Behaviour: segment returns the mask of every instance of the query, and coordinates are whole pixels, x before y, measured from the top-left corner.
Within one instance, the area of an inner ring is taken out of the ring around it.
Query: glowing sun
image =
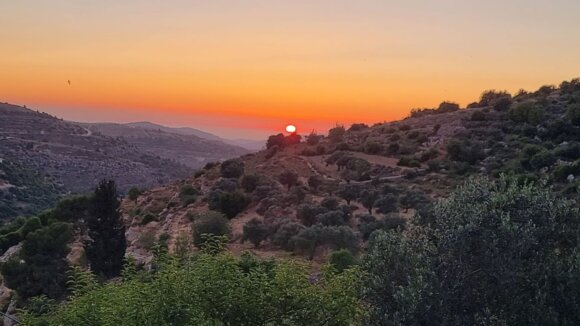
[[[296,126],[289,124],[291,125],[287,125],[285,129],[288,133],[292,133],[296,132]]]

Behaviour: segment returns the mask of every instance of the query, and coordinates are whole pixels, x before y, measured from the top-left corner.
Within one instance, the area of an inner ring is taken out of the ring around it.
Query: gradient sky
[[[375,122],[402,118],[414,107],[433,107],[443,100],[452,100],[464,105],[476,99],[483,90],[493,88],[514,92],[521,88],[533,90],[544,84],[555,84],[580,75],[580,0],[535,1],[531,0],[396,1],[392,0],[294,0],[290,1],[224,0],[199,1],[107,0],[5,0],[0,3],[0,101],[24,105],[72,120],[125,122],[147,120],[172,126],[191,126],[229,137],[259,138],[282,130],[285,124],[294,122],[303,133],[314,129],[323,132],[336,123]]]

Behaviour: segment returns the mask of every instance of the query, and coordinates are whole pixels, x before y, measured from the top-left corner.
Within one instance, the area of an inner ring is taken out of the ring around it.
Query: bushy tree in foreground
[[[417,325],[432,324],[463,325],[574,325],[580,324],[580,219],[578,210],[572,203],[557,197],[549,190],[529,184],[519,184],[503,177],[495,182],[483,179],[469,181],[445,200],[436,204],[428,216],[418,216],[414,223],[427,223],[409,229],[403,233],[391,232],[378,232],[372,237],[363,266],[368,276],[365,281],[364,299],[371,304],[371,323],[386,325]]]
[[[16,291],[20,298],[25,300],[35,296],[43,295],[53,299],[61,299],[66,289],[66,274],[68,267],[66,256],[69,251],[68,245],[73,236],[71,225],[63,222],[57,222],[27,235],[19,255],[2,265],[1,270],[6,286]]]
[[[89,202],[87,224],[90,239],[86,242],[85,247],[87,257],[91,270],[98,275],[108,278],[118,275],[122,268],[126,247],[125,228],[119,212],[119,202],[115,183],[111,180],[103,180],[97,187]]]
[[[227,254],[210,255],[201,253],[191,262],[184,265],[166,264],[157,272],[149,277],[149,281],[143,281],[138,277],[128,277],[123,281],[99,286],[79,272],[71,281],[72,285],[78,284],[76,294],[68,303],[56,307],[48,314],[36,317],[31,313],[24,313],[22,319],[25,324],[76,325],[243,325],[359,325],[363,311],[358,296],[357,270],[347,270],[339,274],[324,271],[313,283],[306,267],[292,263],[265,264],[257,260],[239,259]]]

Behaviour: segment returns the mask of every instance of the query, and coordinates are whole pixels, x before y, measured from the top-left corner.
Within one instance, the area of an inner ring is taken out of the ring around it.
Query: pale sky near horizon
[[[580,76],[580,1],[565,0],[459,1],[299,0],[179,1],[127,0],[123,1],[7,0],[0,3],[0,101],[24,105],[72,120],[125,122],[147,120],[172,126],[190,126],[233,138],[260,138],[282,130],[286,123],[294,123],[303,133],[314,129],[323,132],[336,123],[375,122],[403,118],[413,107],[433,107],[443,100],[456,101],[463,106],[477,99],[484,89],[534,90],[545,84],[554,84]]]

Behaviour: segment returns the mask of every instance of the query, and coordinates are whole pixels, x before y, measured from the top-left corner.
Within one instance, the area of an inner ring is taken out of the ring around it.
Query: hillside
[[[355,242],[348,245],[365,247],[365,241],[373,230],[401,226],[417,210],[427,209],[435,199],[444,198],[471,175],[484,175],[495,178],[502,174],[512,175],[522,180],[541,180],[562,196],[578,196],[580,181],[580,119],[580,82],[574,80],[557,87],[544,86],[534,93],[521,92],[514,96],[505,92],[489,91],[464,110],[454,103],[443,102],[438,108],[415,110],[404,120],[373,125],[355,124],[348,129],[338,127],[331,130],[328,136],[308,135],[302,143],[298,135],[270,137],[267,150],[243,156],[237,160],[207,166],[193,178],[145,192],[135,200],[126,199],[121,207],[129,227],[127,234],[131,252],[140,259],[148,259],[148,248],[144,243],[156,238],[168,238],[173,246],[181,234],[187,234],[200,213],[211,209],[221,211],[230,217],[231,236],[229,246],[233,252],[251,251],[262,256],[298,254],[323,262],[329,249],[344,246],[330,240],[312,243],[302,238],[321,232],[338,232]],[[252,219],[257,219],[248,225],[265,230],[258,248],[243,240],[245,226]],[[305,247],[299,243],[311,243]]]
[[[116,138],[120,138],[142,151],[167,159],[174,161],[195,169],[200,168],[209,162],[217,161],[242,155],[250,152],[247,149],[225,143],[216,136],[213,136],[217,139],[207,139],[189,132],[191,128],[187,128],[188,132],[182,132],[179,128],[170,128],[148,123],[117,124],[115,123],[76,123],[94,133]]]
[[[33,178],[23,177],[18,182],[6,166],[2,167],[1,183],[5,185],[2,190],[2,204],[12,207],[23,207],[8,215],[29,214],[54,204],[54,200],[42,200],[31,194],[38,193],[47,193],[48,189],[60,189],[53,194],[58,195],[66,192],[81,193],[92,189],[98,181],[104,178],[112,178],[117,181],[121,190],[125,191],[132,187],[149,187],[170,182],[189,175],[192,169],[170,160],[143,151],[123,139],[95,134],[85,128],[62,120],[44,113],[33,111],[23,107],[7,104],[0,104],[0,159],[14,164],[27,173],[18,175],[39,175]],[[30,195],[12,196],[14,192],[30,193]],[[55,199],[52,195],[45,199]],[[32,210],[24,207],[37,207]],[[24,202],[26,197],[31,203]]]
[[[223,138],[213,134],[189,127],[169,127],[149,122],[136,122],[132,123],[128,123],[125,125],[145,129],[162,131],[173,134],[177,134],[193,136],[212,141],[222,142],[230,145],[244,148],[250,151],[257,151],[263,149],[265,145],[265,141],[261,141],[248,139],[231,139]]]
[[[580,104],[580,79],[552,87],[545,86],[532,93],[484,92],[480,100],[461,110],[456,103],[444,102],[437,108],[414,110],[402,121],[332,128],[327,136],[315,135],[280,134],[269,137],[266,150],[221,162],[208,163],[191,177],[144,191],[132,191],[120,202],[114,181],[102,181],[91,195],[71,197],[39,215],[17,219],[0,228],[1,273],[0,302],[27,324],[82,324],[91,319],[96,324],[173,324],[178,315],[183,324],[304,325],[316,318],[317,324],[356,325],[421,325],[434,324],[467,325],[574,325],[579,323],[580,245]],[[24,180],[39,180],[37,175]]]

